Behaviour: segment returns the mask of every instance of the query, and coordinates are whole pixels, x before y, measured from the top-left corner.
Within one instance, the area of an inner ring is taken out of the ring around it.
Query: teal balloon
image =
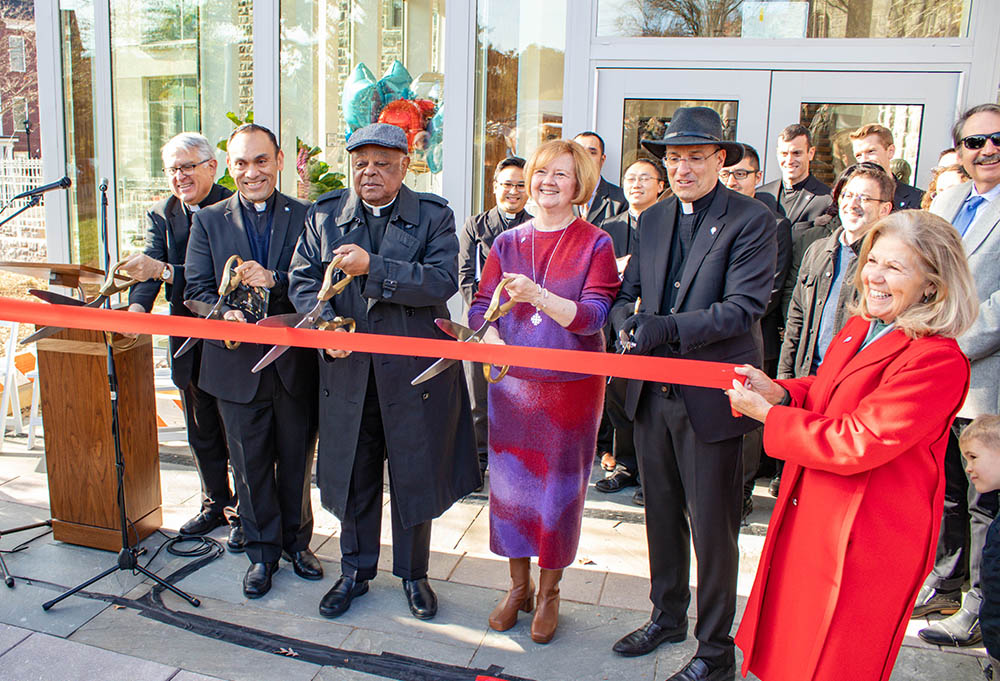
[[[344,115],[344,119],[351,131],[361,128],[376,121],[383,104],[375,79],[374,75],[364,63],[359,63],[345,82],[342,98]]]
[[[440,107],[428,123],[426,130],[430,135],[430,141],[426,153],[426,163],[431,173],[440,173],[443,167],[443,107]]]
[[[413,80],[406,68],[399,60],[395,60],[382,77],[377,81],[377,85],[383,106],[398,99],[408,99],[412,97],[409,87]]]

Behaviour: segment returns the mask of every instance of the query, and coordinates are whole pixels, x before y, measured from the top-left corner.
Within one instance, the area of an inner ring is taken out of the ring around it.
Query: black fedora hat
[[[718,113],[709,107],[683,107],[676,110],[662,139],[658,140],[641,140],[642,146],[659,158],[663,157],[668,146],[687,146],[711,144],[716,145],[724,149],[726,153],[724,165],[728,167],[737,163],[743,158],[744,149],[740,143],[722,140],[722,122]]]

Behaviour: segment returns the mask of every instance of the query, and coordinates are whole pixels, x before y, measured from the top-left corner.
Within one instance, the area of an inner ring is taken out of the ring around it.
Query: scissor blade
[[[252,373],[258,373],[276,360],[290,348],[290,346],[273,346],[252,369]]]
[[[316,321],[319,317],[323,305],[321,301],[308,313],[304,315],[294,313],[272,316],[258,322],[259,326],[294,326],[294,328],[301,328],[310,329],[315,328]],[[273,346],[252,369],[252,373],[257,373],[275,361],[291,347],[289,346]],[[267,320],[276,320],[269,324]]]
[[[61,331],[65,330],[65,327],[49,326],[45,326],[19,342],[22,346],[52,336]]]
[[[435,362],[411,381],[411,385],[415,386],[428,380],[438,375],[456,363],[458,360],[446,358],[441,358]]]
[[[178,350],[174,353],[173,358],[176,359],[180,357],[185,354],[195,346],[200,339],[191,337],[187,339]]]
[[[260,320],[256,324],[263,327],[296,327],[306,318],[306,314],[296,313],[287,313],[285,314],[273,315]]]
[[[199,300],[185,300],[184,303],[185,307],[198,316],[205,318],[212,318],[212,316],[220,307],[219,303],[212,305]]]
[[[466,341],[475,336],[476,332],[470,328],[445,318],[436,318],[435,323],[443,332],[460,341]]]
[[[50,291],[34,289],[30,289],[29,293],[40,299],[52,304],[58,304],[69,305],[78,307],[86,305],[84,301]]]

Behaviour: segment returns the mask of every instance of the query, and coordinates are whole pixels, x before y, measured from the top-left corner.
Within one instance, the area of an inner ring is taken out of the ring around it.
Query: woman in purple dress
[[[505,378],[489,386],[490,542],[492,552],[509,558],[512,588],[489,617],[490,628],[501,632],[515,626],[518,610],[533,611],[535,590],[530,577],[530,557],[537,556],[540,569],[538,606],[530,629],[534,642],[549,643],[558,625],[559,585],[563,568],[573,562],[579,541],[585,493],[589,482],[604,397],[605,378],[599,376],[515,367],[511,367]],[[480,286],[468,316],[473,329],[481,325],[492,294],[501,280],[507,279],[506,294],[517,304],[488,331],[484,340],[491,343],[604,352],[602,328],[620,284],[611,239],[605,232],[574,216],[573,206],[589,202],[600,174],[582,146],[562,139],[541,144],[526,166],[530,194],[538,206],[536,218],[497,236],[483,271]]]

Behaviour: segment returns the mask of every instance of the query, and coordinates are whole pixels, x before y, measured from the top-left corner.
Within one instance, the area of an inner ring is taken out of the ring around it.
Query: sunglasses
[[[964,137],[960,142],[966,149],[973,150],[982,149],[985,145],[988,138],[996,147],[1000,147],[1000,131],[989,134],[975,134]]]

